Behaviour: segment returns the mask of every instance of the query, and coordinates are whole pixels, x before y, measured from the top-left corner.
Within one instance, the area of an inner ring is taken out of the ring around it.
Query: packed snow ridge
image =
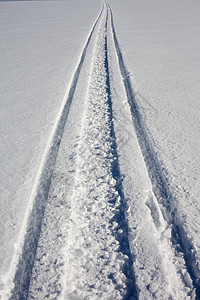
[[[104,3],[102,10],[90,32],[73,75],[43,159],[34,195],[34,201],[27,219],[26,232],[22,233],[23,245],[15,254],[18,261],[13,279],[14,283],[10,290],[4,287],[4,297],[11,299],[179,299],[199,299],[199,277],[200,273],[196,259],[196,251],[183,226],[166,177],[163,172],[148,134],[139,109],[117,37],[111,7]],[[17,255],[21,250],[21,255]]]

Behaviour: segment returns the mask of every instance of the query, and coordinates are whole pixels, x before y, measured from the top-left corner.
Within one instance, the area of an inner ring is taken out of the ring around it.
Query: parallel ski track
[[[17,265],[16,272],[14,278],[14,288],[12,289],[10,299],[19,300],[27,299],[31,275],[41,230],[41,226],[44,215],[46,203],[49,191],[53,172],[58,152],[64,129],[73,99],[73,97],[77,84],[82,66],[84,62],[85,56],[92,37],[96,27],[100,19],[104,9],[104,4],[99,15],[94,23],[83,48],[69,85],[64,97],[60,110],[49,140],[46,147],[36,178],[35,184],[33,188],[32,195],[33,200],[30,201],[30,206],[32,206],[31,212],[25,223],[27,223],[26,230],[24,237],[23,247]]]
[[[118,59],[120,69],[123,80],[127,98],[131,111],[133,123],[142,154],[147,168],[148,174],[152,184],[153,191],[161,207],[162,212],[164,207],[165,214],[163,216],[172,232],[171,242],[176,252],[183,253],[186,267],[189,274],[193,282],[193,285],[196,290],[196,299],[200,299],[200,293],[199,270],[196,261],[194,248],[179,220],[179,217],[176,208],[174,208],[173,200],[173,196],[169,188],[168,181],[162,171],[162,168],[156,156],[156,154],[148,135],[139,109],[137,103],[132,86],[129,76],[129,73],[124,62],[122,53],[116,34],[114,24],[113,15],[110,5],[106,4],[110,12],[111,18],[111,24],[114,42]]]
[[[121,200],[120,208],[119,210],[119,214],[114,217],[115,220],[123,230],[123,235],[120,237],[118,237],[121,247],[121,252],[127,255],[129,259],[128,270],[124,269],[124,273],[128,279],[129,276],[131,284],[127,287],[127,294],[126,299],[129,299],[134,296],[134,300],[138,298],[137,294],[137,290],[134,271],[133,266],[133,259],[130,248],[128,236],[128,225],[125,214],[126,214],[126,203],[122,187],[121,181],[122,177],[120,171],[118,156],[117,149],[116,138],[114,129],[113,118],[112,103],[110,85],[109,65],[108,62],[108,43],[107,38],[108,38],[107,34],[108,28],[108,16],[109,10],[107,10],[106,24],[105,27],[106,32],[105,39],[105,67],[107,76],[106,77],[107,92],[108,98],[108,102],[110,113],[111,135],[113,139],[113,146],[112,144],[113,155],[116,159],[113,162],[112,171],[113,177],[117,183],[116,188],[120,196]]]

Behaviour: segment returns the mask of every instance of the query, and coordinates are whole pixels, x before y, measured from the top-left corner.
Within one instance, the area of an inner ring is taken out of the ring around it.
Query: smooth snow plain
[[[200,7],[198,1],[128,1],[110,0],[109,4],[89,1],[17,1],[1,2],[1,62],[2,66],[1,97],[1,150],[2,156],[1,165],[2,193],[1,214],[1,294],[4,299],[45,299],[199,299],[200,258],[199,219],[199,174],[200,160],[198,155],[199,143],[199,74],[198,70],[200,41],[198,35],[200,24],[198,18]],[[42,182],[33,206],[34,195],[35,181]],[[45,149],[53,133],[53,142],[46,151],[47,161],[43,162]],[[26,227],[27,233],[22,244]]]

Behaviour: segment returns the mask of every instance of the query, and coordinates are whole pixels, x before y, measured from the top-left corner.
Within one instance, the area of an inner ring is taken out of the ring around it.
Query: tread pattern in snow
[[[120,183],[121,177],[119,169],[114,130],[112,119],[112,104],[110,95],[108,61],[107,52],[107,18],[102,21],[104,25],[100,27],[98,34],[95,48],[89,85],[85,115],[83,122],[77,161],[78,162],[74,197],[73,218],[74,225],[73,236],[73,242],[69,248],[71,249],[70,253],[71,269],[70,275],[66,278],[66,291],[64,297],[66,299],[72,299],[75,297],[86,299],[95,299],[95,297],[106,299],[129,299],[136,294],[135,287],[132,260],[129,246],[128,235],[128,229],[125,218],[125,205]],[[78,269],[78,274],[74,271]]]

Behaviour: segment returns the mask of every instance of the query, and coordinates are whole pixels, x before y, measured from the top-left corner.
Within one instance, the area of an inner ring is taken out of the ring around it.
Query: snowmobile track
[[[62,218],[62,223],[68,224],[67,229],[58,231],[59,236],[63,235],[62,240],[66,240],[61,261],[61,275],[57,282],[47,277],[43,281],[43,270],[48,269],[53,269],[53,259],[47,265],[40,267],[40,261],[51,252],[48,248],[42,246],[45,240],[41,237],[38,248],[40,253],[36,257],[29,293],[30,299],[34,299],[34,295],[38,293],[41,281],[48,283],[48,287],[44,288],[39,295],[46,295],[47,291],[65,299],[81,298],[90,299],[97,297],[104,299],[114,298],[119,299],[137,299],[133,263],[133,259],[130,249],[128,234],[128,225],[126,219],[126,202],[121,185],[122,177],[120,173],[115,133],[114,129],[108,55],[108,27],[108,11],[104,5],[104,10],[95,39],[91,62],[90,71],[86,89],[82,118],[80,122],[79,135],[76,148],[72,150],[75,158],[73,165],[75,175],[72,192],[64,198],[69,208],[69,214]],[[51,215],[50,201],[47,201],[44,223],[49,224],[48,219]],[[61,171],[63,162],[61,159],[56,166]],[[51,230],[44,225],[43,235]],[[58,209],[57,220],[63,209]],[[57,175],[53,174],[52,186]],[[67,189],[67,186],[62,186],[62,189]],[[67,161],[63,164],[67,166]]]

